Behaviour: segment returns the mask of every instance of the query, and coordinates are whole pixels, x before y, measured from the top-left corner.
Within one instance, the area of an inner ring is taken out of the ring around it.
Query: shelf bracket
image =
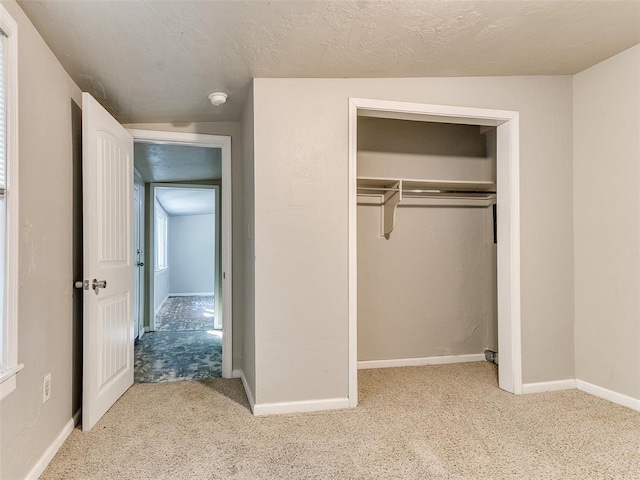
[[[402,180],[400,180],[391,187],[393,190],[386,192],[383,197],[382,207],[383,211],[383,236],[388,240],[395,226],[395,222],[397,207],[402,200]]]

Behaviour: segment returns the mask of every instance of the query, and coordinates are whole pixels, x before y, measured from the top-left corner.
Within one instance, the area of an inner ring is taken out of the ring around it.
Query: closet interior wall
[[[358,196],[357,220],[358,290],[358,361],[387,360],[453,355],[481,354],[487,348],[497,351],[497,295],[496,246],[493,242],[493,207],[446,206],[400,205],[397,209],[394,229],[388,240],[381,233],[381,206],[367,204]],[[483,130],[478,126],[360,117],[358,121],[357,177],[373,177],[441,180],[496,181],[495,129]]]

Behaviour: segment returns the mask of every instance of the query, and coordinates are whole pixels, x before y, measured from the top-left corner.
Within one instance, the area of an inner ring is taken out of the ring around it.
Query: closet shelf
[[[362,197],[377,197],[382,208],[382,220],[383,234],[388,240],[395,225],[396,208],[404,201],[408,199],[431,199],[437,201],[429,205],[442,205],[441,201],[446,201],[453,205],[486,207],[495,202],[496,186],[495,182],[487,181],[445,180],[391,178],[366,177],[357,177],[357,196]]]

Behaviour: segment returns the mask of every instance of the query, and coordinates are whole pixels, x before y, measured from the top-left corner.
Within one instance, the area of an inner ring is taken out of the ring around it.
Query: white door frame
[[[145,221],[145,192],[144,183],[139,172],[134,167],[134,189],[136,183],[139,183],[140,189],[138,204],[134,204],[134,209],[138,209],[138,226],[134,225],[134,231],[138,228],[138,245],[135,245],[135,237],[134,240],[134,248],[140,246],[141,252],[140,256],[134,251],[134,272],[138,270],[138,284],[133,287],[138,289],[139,306],[138,304],[138,339],[142,338],[145,332],[144,325],[145,301],[144,293],[145,273],[145,266],[137,266],[138,261],[144,263]]]
[[[171,144],[221,149],[222,160],[221,199],[219,208],[220,216],[221,254],[222,326],[222,377],[227,378],[232,378],[232,231],[231,204],[232,196],[231,165],[231,136],[224,136],[175,132],[170,132],[130,129],[134,142]],[[179,186],[197,188],[197,186],[179,184]],[[151,199],[155,193],[151,191]],[[150,289],[152,294],[153,283]],[[153,274],[149,278],[153,280]],[[150,221],[154,220],[152,215]]]
[[[348,382],[349,406],[354,407],[358,404],[357,375],[357,126],[358,116],[363,116],[446,123],[466,124],[496,127],[497,147],[496,151],[498,240],[497,244],[498,338],[500,359],[499,374],[499,385],[501,389],[517,394],[522,393],[520,278],[520,218],[519,193],[519,112],[498,110],[353,98],[349,98],[349,155],[348,178],[348,272],[349,336],[348,355],[349,369]]]

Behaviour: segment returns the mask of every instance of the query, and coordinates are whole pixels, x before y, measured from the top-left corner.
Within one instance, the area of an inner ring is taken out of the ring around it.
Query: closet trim
[[[496,127],[497,147],[496,152],[497,184],[498,256],[497,262],[498,280],[498,338],[500,358],[499,373],[499,385],[501,389],[516,394],[522,394],[521,328],[520,241],[519,174],[519,112],[511,111],[354,98],[349,98],[349,150],[348,183],[348,304],[349,311],[348,339],[348,391],[350,408],[357,406],[357,250],[357,127],[358,117],[373,117],[432,122],[465,124]]]

